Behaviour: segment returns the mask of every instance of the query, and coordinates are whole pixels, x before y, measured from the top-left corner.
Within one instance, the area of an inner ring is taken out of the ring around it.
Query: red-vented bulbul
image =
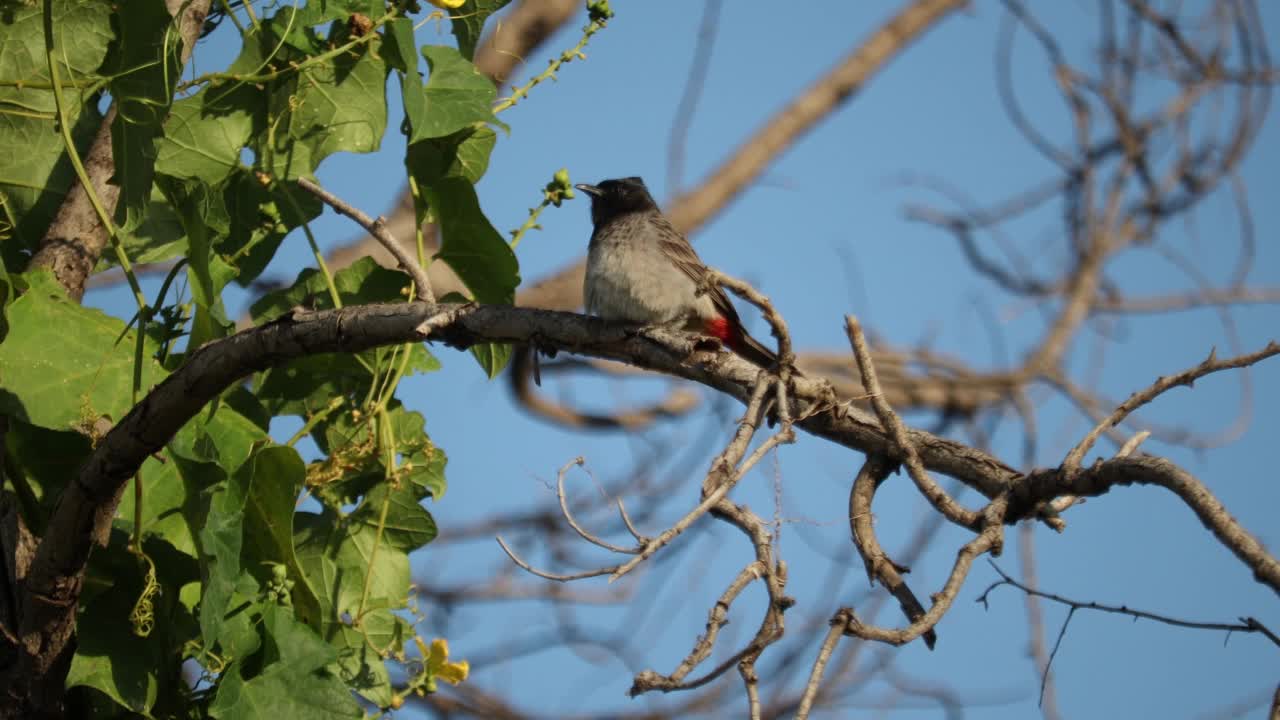
[[[584,298],[587,311],[602,318],[642,324],[676,327],[714,337],[743,358],[766,369],[778,363],[776,354],[747,334],[730,300],[719,286],[705,287],[707,269],[685,237],[664,216],[639,176],[601,181],[598,185],[579,184],[575,186],[590,196],[594,230],[590,240],[584,285]]]

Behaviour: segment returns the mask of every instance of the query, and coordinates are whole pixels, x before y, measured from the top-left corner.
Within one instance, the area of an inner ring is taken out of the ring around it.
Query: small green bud
[[[608,0],[588,0],[587,7],[590,22],[597,23],[603,23],[610,19],[614,16],[614,12],[611,8]]]

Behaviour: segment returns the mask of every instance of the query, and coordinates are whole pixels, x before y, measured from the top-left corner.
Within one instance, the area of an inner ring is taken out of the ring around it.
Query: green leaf
[[[446,177],[461,177],[474,184],[480,180],[487,170],[491,153],[496,143],[496,133],[490,128],[482,126],[471,126],[449,136],[422,141],[409,146],[407,150],[406,165],[420,185],[428,185]]]
[[[236,283],[246,286],[259,276],[273,257],[281,242],[289,232],[320,215],[323,207],[318,198],[289,182],[273,183],[268,187],[259,182],[250,171],[241,170],[234,173],[224,189],[224,200],[230,216],[230,227],[228,235],[217,243],[217,250],[237,271]]]
[[[348,305],[401,301],[407,300],[407,290],[410,280],[405,273],[380,266],[371,258],[366,255],[334,275],[334,285],[343,304]],[[263,324],[277,319],[296,306],[319,310],[333,308],[333,303],[323,275],[315,269],[307,269],[300,272],[294,284],[288,288],[266,294],[251,306],[250,313],[255,324]]]
[[[365,153],[377,151],[386,128],[387,116],[385,89],[388,68],[377,52],[379,43],[375,40],[340,55],[331,62],[309,67],[301,72],[297,91],[291,96],[291,105],[294,109],[289,119],[289,135],[309,148],[311,168],[301,170],[296,165],[288,174],[276,173],[281,177],[294,177],[311,172],[326,156],[339,151]],[[341,44],[349,39],[341,34],[332,41]]]
[[[67,431],[55,431],[38,427],[10,418],[8,429],[4,436],[6,470],[11,470],[13,474],[8,485],[15,488],[25,520],[47,516],[65,484],[78,475],[81,464],[92,450],[90,439],[79,433]],[[20,477],[22,485],[17,485]]]
[[[31,285],[25,294],[12,303],[7,311],[11,329],[0,349],[0,409],[31,424],[58,430],[80,428],[105,415],[118,422],[132,405],[133,356],[136,328],[123,335],[124,323],[97,310],[84,307],[72,301],[45,270],[23,276]],[[151,356],[155,348],[148,342],[142,366],[142,389],[143,393],[166,376]]]
[[[200,526],[191,524],[191,516],[202,515],[204,499],[191,489],[214,483],[225,476],[215,466],[194,463],[178,464],[183,459],[170,457],[165,464],[149,458],[141,468],[144,495],[142,520],[144,532],[162,537],[177,550],[194,558],[198,557],[194,534]],[[131,483],[122,497],[117,513],[116,526],[130,530],[134,527],[135,500],[133,487]],[[183,477],[184,468],[189,472],[190,478]]]
[[[178,215],[160,190],[153,181],[144,217],[136,228],[123,234],[123,243],[126,255],[133,264],[157,263],[186,254],[188,246],[186,233]],[[94,272],[100,272],[117,264],[115,254],[108,251],[102,255]]]
[[[260,451],[253,457],[250,472],[255,478],[250,486],[244,519],[245,543],[243,551],[244,567],[262,582],[270,579],[270,564],[285,565],[295,580],[292,597],[299,619],[314,627],[319,627],[322,608],[316,592],[312,587],[295,553],[294,542],[294,519],[297,502],[304,481],[305,469],[303,461],[294,449],[286,446],[273,446]]]
[[[359,629],[346,625],[339,625],[332,630],[329,641],[338,653],[339,674],[349,686],[373,704],[383,708],[390,705],[394,691],[391,685],[391,679],[384,660],[375,648],[387,649],[393,653],[401,650],[405,641],[414,636],[413,628],[403,619],[385,610],[367,614]]]
[[[13,284],[9,277],[3,253],[0,253],[0,341],[2,343],[8,331],[8,326],[6,309],[9,301],[13,298],[14,292]],[[0,231],[4,230],[6,226],[4,220],[0,217]]]
[[[336,20],[346,21],[352,14],[362,13],[368,16],[376,17],[383,7],[382,3],[371,0],[313,0],[297,10],[292,19],[288,14],[293,8],[285,7],[272,19],[277,27],[291,24],[295,27],[310,27]]]
[[[117,115],[111,127],[115,168],[113,180],[121,188],[117,216],[125,232],[132,231],[144,222],[151,194],[156,152],[155,142],[171,104],[173,82],[180,73],[180,55],[181,41],[172,18],[163,0],[133,0],[129,5],[126,18],[122,10],[116,14],[118,34],[115,50],[107,64],[112,77],[110,92],[116,105]]]
[[[11,272],[21,271],[27,263],[27,252],[34,251],[74,179],[75,173],[66,155],[62,137],[55,127],[55,106],[53,92],[29,87],[50,84],[43,32],[41,3],[6,3],[0,17],[0,106],[8,110],[0,113],[0,194],[5,198],[0,218],[13,222],[12,238],[0,243],[0,252]],[[54,43],[67,113],[78,150],[83,154],[102,121],[94,97],[83,95],[73,85],[84,85],[102,63],[113,35],[110,25],[110,5],[100,0],[53,0]]]
[[[515,288],[520,282],[518,263],[513,252],[481,210],[473,185],[463,177],[446,177],[422,189],[427,202],[439,224],[442,238],[440,250],[437,257],[451,266],[480,303],[509,304],[513,302]]]
[[[359,616],[359,627],[385,628],[394,624],[392,610],[407,606],[410,577],[407,555],[383,538],[375,555],[376,529],[362,522],[343,523],[334,513],[328,511],[322,515],[298,512],[296,520],[297,533],[296,542],[298,556],[310,580],[322,589],[321,602],[324,609],[322,633],[343,651],[340,656],[343,680],[357,686],[361,694],[373,701],[386,700],[389,687],[383,660],[376,654],[359,651],[364,639],[347,631],[358,631],[353,621]],[[393,646],[387,649],[394,654],[400,648]]]
[[[268,435],[259,422],[265,411],[251,394],[242,388],[236,388],[227,392],[220,401],[215,401],[216,409],[202,413],[187,423],[171,440],[168,447],[173,454],[195,461],[216,463],[228,473],[236,472],[251,453],[255,444],[268,440]]]
[[[344,682],[326,669],[336,658],[336,652],[310,629],[296,620],[287,608],[266,605],[262,612],[263,649],[262,670],[254,674],[244,661],[234,663],[224,672],[209,713],[212,717],[232,719],[281,718],[313,718],[318,719],[359,718],[364,715]]]
[[[156,595],[156,626],[150,636],[137,637],[128,619],[142,587],[142,578],[137,557],[125,550],[128,539],[118,531],[113,533],[109,547],[97,550],[92,556],[86,592],[108,577],[110,583],[100,591],[80,599],[82,609],[77,620],[77,646],[66,681],[66,687],[86,686],[98,690],[121,706],[133,712],[148,715],[161,693],[164,682],[164,668],[171,662],[166,645],[174,641],[177,628],[166,624],[172,618],[165,610],[164,594]],[[147,550],[151,555],[157,548],[149,543]]]
[[[103,0],[52,0],[52,13],[55,59],[59,66],[59,73],[64,83],[80,81],[100,67],[114,35],[110,24],[111,4]],[[0,55],[0,78],[47,86],[50,82],[42,20],[43,3],[5,3],[0,18],[0,27],[4,28],[5,50]],[[2,91],[10,97],[23,96],[30,91],[9,86]],[[53,110],[52,97],[50,92],[49,97],[40,99],[40,109]],[[68,88],[72,101],[77,100],[72,89]]]
[[[426,118],[427,102],[421,74],[418,69],[418,57],[412,21],[408,18],[396,18],[386,25],[384,33],[383,53],[389,66],[395,70],[400,85],[405,122],[401,128],[402,132],[412,136],[413,128],[412,118]]]
[[[407,454],[406,461],[407,468],[405,478],[415,486],[415,492],[420,499],[429,495],[437,501],[443,498],[447,488],[444,472],[447,461],[445,452],[428,441],[426,446]]]
[[[187,273],[196,307],[187,347],[194,350],[210,340],[226,337],[234,331],[234,323],[228,319],[221,298],[222,289],[235,277],[236,270],[212,249],[217,237],[226,235],[229,231],[230,221],[223,199],[223,194],[198,181],[184,182],[165,178],[160,184],[173,207],[177,210],[188,241],[188,262]]]
[[[257,387],[258,396],[272,413],[305,415],[323,408],[334,397],[363,398],[373,380],[368,368],[375,366],[378,357],[389,357],[390,350],[371,350],[356,356],[349,354],[324,354],[308,356],[269,370],[260,376]],[[382,267],[366,256],[334,275],[334,284],[344,305],[404,301],[409,280],[405,273]],[[252,306],[251,315],[257,324],[272,321],[297,306],[314,309],[327,309],[334,306],[322,273],[309,269],[299,274],[297,281],[289,288],[266,295]],[[420,342],[411,346],[408,373],[433,371],[440,366]]]
[[[230,84],[207,88],[192,96],[174,102],[164,128],[164,136],[158,144],[158,155],[155,166],[156,171],[177,178],[198,179],[215,186],[240,167],[241,150],[247,145],[253,130],[255,117],[262,113],[264,104],[262,94],[255,86],[244,84]]]
[[[244,534],[244,509],[254,477],[254,463],[248,461],[241,470],[213,488],[206,519],[200,532],[203,587],[199,618],[203,647],[211,651],[220,644],[223,620],[232,608],[230,601],[234,593],[241,571],[240,558]]]
[[[383,543],[405,553],[419,548],[434,540],[438,533],[436,523],[430,514],[412,494],[412,487],[390,488],[388,483],[383,483],[374,488],[365,498],[358,510],[351,517],[352,522],[362,523],[375,532],[379,524],[384,502],[387,510],[383,531]]]
[[[469,351],[477,361],[490,379],[496,378],[507,366],[513,353],[512,345],[504,343],[485,343],[473,345]]]
[[[409,171],[418,183],[425,206],[416,208],[418,220],[432,219],[439,224],[443,244],[437,257],[450,265],[480,302],[508,304],[514,300],[514,289],[520,281],[515,254],[480,210],[473,184],[485,171],[494,140],[493,132],[486,129],[459,132],[447,137],[409,145],[406,161]],[[483,344],[471,347],[471,353],[491,379],[500,373],[510,359],[512,349],[504,344]]]
[[[427,45],[420,48],[431,70],[423,93],[423,106],[411,108],[406,104],[406,115],[412,129],[408,142],[413,143],[426,139],[449,135],[474,124],[495,122],[492,106],[496,96],[496,89],[491,80],[478,71],[475,66],[453,47]],[[413,81],[411,75],[405,82]]]
[[[486,20],[494,13],[500,10],[508,4],[511,0],[472,0],[463,7],[451,15],[452,29],[456,39],[460,53],[468,60],[472,60]]]
[[[392,20],[384,26],[383,39],[383,56],[390,67],[413,78],[418,78],[418,58],[414,33],[413,21],[409,18],[401,17]],[[416,83],[421,86],[420,82]]]

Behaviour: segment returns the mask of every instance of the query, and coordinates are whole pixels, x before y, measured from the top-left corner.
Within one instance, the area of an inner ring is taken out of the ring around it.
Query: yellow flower
[[[428,0],[429,3],[441,9],[447,10],[456,9],[465,4],[466,0]]]
[[[435,679],[441,680],[456,685],[467,679],[469,672],[469,663],[465,660],[453,662],[448,662],[449,652],[447,641],[441,638],[433,639],[429,651],[420,637],[415,637],[415,641],[424,658],[427,675]]]

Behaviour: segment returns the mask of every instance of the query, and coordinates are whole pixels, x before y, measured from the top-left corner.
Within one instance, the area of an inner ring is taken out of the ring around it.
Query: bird
[[[640,177],[627,177],[574,186],[590,197],[593,232],[590,239],[584,283],[584,303],[588,313],[610,320],[677,328],[709,336],[749,362],[766,369],[776,366],[779,357],[747,332],[729,298],[719,286],[707,283],[708,269],[683,234],[664,215]]]

